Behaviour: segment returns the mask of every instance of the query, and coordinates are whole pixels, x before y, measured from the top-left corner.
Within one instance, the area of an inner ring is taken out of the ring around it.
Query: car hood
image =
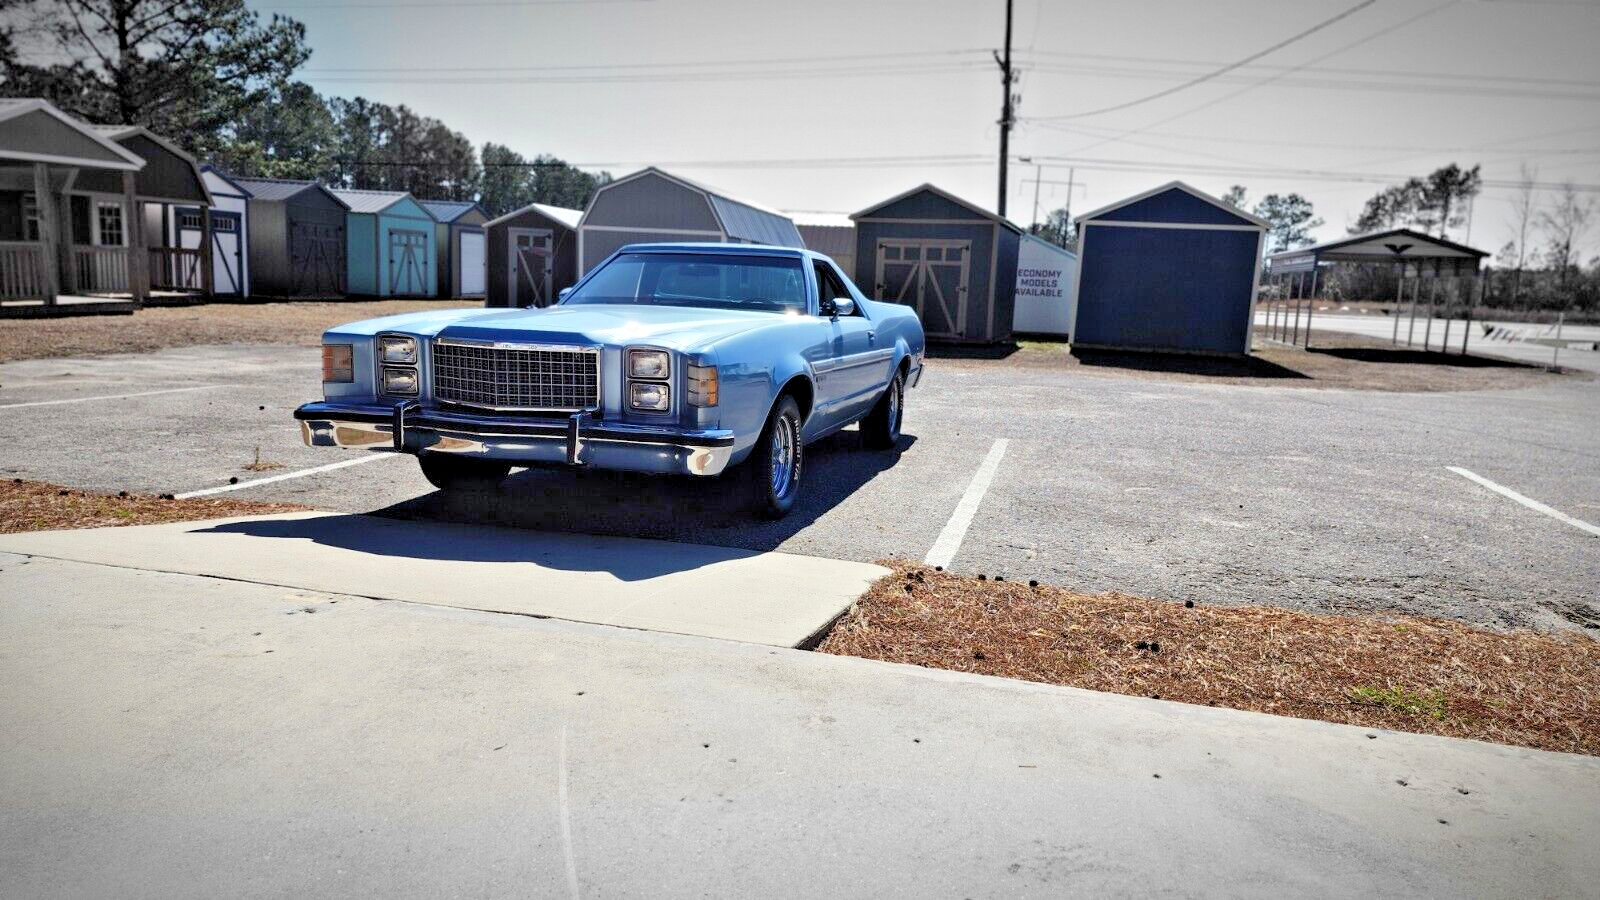
[[[618,346],[645,344],[684,352],[698,349],[726,337],[756,328],[778,324],[790,317],[780,313],[641,305],[580,304],[534,309],[509,310],[497,315],[478,316],[442,328],[437,336],[478,340],[592,344]]]

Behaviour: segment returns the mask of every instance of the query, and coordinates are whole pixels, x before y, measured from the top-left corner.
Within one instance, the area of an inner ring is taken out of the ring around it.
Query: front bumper
[[[303,439],[308,446],[379,449],[411,453],[450,453],[509,462],[516,465],[560,464],[663,474],[717,475],[726,468],[736,440],[729,429],[692,430],[600,421],[585,413],[563,419],[484,416],[424,407],[413,401],[392,405],[343,403],[322,401],[305,404],[293,413],[301,425]]]

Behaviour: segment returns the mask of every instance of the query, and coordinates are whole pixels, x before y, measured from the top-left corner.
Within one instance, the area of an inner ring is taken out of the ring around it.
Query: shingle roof
[[[420,200],[417,202],[440,223],[449,223],[470,211],[479,205],[473,201]]]

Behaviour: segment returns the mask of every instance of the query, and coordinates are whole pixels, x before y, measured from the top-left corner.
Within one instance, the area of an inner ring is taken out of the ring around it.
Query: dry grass
[[[1082,350],[1073,353],[1065,342],[1024,340],[1004,359],[963,358],[960,352],[936,347],[930,353],[936,367],[990,367],[997,365],[1072,371],[1076,374],[1161,381],[1282,387],[1409,392],[1465,391],[1530,387],[1565,380],[1586,380],[1592,376],[1577,372],[1552,373],[1538,367],[1484,357],[1422,352],[1355,335],[1317,332],[1312,350],[1264,342],[1264,329],[1256,328],[1257,350],[1248,358],[1235,358]]]
[[[316,346],[323,331],[340,323],[401,313],[467,306],[463,301],[435,300],[389,300],[385,301],[325,301],[215,304],[187,307],[143,309],[131,315],[69,317],[49,319],[17,319],[0,322],[0,361],[144,352],[193,345],[242,343]]]
[[[122,493],[114,495],[82,491],[53,484],[16,479],[0,483],[0,533],[149,524],[308,510],[304,505],[254,502],[224,498],[168,499],[147,495]]]
[[[1477,739],[1542,749],[1600,755],[1600,641],[1579,634],[1554,636],[1522,631],[1497,633],[1454,622],[1401,616],[1367,617],[1320,615],[1268,607],[1194,607],[1118,594],[1084,595],[1056,587],[955,576],[915,565],[889,562],[897,571],[877,583],[823,641],[820,651],[1105,691],[1373,727]]]

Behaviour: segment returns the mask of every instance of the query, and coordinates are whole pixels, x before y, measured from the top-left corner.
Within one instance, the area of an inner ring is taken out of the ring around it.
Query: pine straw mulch
[[[255,502],[224,498],[198,498],[182,500],[124,492],[114,495],[83,491],[48,483],[14,479],[0,482],[0,533],[150,524],[298,511],[306,511],[308,507],[295,504]]]
[[[1085,595],[1057,587],[959,576],[904,562],[884,561],[897,571],[877,582],[834,628],[818,648],[822,652],[1370,727],[1483,740],[1541,749],[1600,755],[1600,640],[1580,634],[1554,636],[1525,631],[1493,632],[1456,622],[1398,615],[1366,617],[1315,614],[1269,607],[1192,606],[1119,594]]]

